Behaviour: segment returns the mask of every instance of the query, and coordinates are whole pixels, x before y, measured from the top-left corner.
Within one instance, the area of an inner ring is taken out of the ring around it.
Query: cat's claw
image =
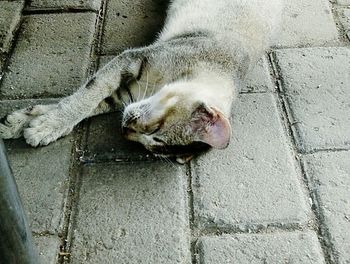
[[[29,123],[29,128],[24,129],[24,137],[27,143],[35,147],[41,145],[47,145],[52,142],[57,140],[59,138],[66,135],[72,131],[73,127],[69,126],[61,119],[51,113],[46,114],[36,118]]]

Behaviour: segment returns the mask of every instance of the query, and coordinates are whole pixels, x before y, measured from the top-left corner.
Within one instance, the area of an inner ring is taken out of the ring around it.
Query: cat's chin
[[[188,155],[190,156],[186,156],[176,157],[176,162],[182,165],[190,161],[191,159],[192,161],[193,155]]]
[[[182,165],[183,165],[190,161],[195,156],[191,154],[184,155],[172,156],[161,154],[157,154],[153,153],[154,156],[160,158],[171,159],[175,159],[176,162]]]

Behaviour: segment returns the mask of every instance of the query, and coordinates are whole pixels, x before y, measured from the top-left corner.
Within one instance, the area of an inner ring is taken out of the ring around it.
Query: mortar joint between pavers
[[[105,25],[105,19],[107,7],[107,0],[102,0],[101,3],[100,10],[99,10],[97,19],[99,20],[98,29],[98,34],[97,36],[98,40],[96,44],[95,51],[96,56],[99,57],[101,56],[101,49],[103,32]]]
[[[337,29],[340,37],[340,41],[344,43],[345,45],[349,45],[350,41],[350,35],[346,33],[348,32],[347,31],[344,26],[343,23],[341,23],[339,16],[339,10],[342,9],[350,9],[350,5],[348,6],[343,6],[339,5],[336,3],[330,3],[333,16],[336,26]]]
[[[188,219],[191,232],[191,238],[190,250],[192,262],[192,264],[196,264],[196,255],[195,248],[196,250],[195,244],[196,242],[192,239],[196,240],[196,239],[193,234],[194,228],[194,222],[195,218],[194,209],[194,198],[192,180],[192,162],[190,162],[186,165],[187,185],[187,194],[188,214]]]
[[[65,14],[84,13],[99,13],[96,10],[88,8],[35,8],[27,9],[25,8],[22,13],[24,16],[37,15],[59,14]]]
[[[316,216],[317,233],[325,259],[327,264],[339,263],[337,254],[331,241],[331,236],[329,231],[325,223],[323,214],[321,212],[321,207],[319,203],[320,198],[315,190],[312,179],[309,178],[306,172],[305,168],[305,164],[301,161],[300,163],[301,169],[309,190],[310,196],[312,200],[312,204],[311,208],[313,212]]]
[[[192,264],[200,264],[199,254],[198,245],[197,245],[199,242],[198,238],[196,238],[192,237],[191,240],[191,254],[192,260],[191,258]]]
[[[276,85],[280,86],[277,90],[278,102],[279,100],[282,115],[288,135],[291,141],[292,147],[295,154],[296,160],[297,170],[301,173],[302,179],[302,185],[306,191],[308,197],[312,204],[311,208],[313,215],[313,220],[315,223],[315,227],[318,237],[319,242],[321,245],[323,255],[325,260],[327,264],[333,264],[335,257],[333,247],[328,247],[330,244],[329,236],[324,236],[324,232],[320,225],[321,221],[321,215],[318,210],[317,206],[318,202],[317,198],[311,188],[310,184],[311,184],[306,174],[302,163],[300,159],[300,155],[304,154],[298,151],[297,142],[299,139],[298,131],[294,128],[293,123],[291,120],[291,113],[290,106],[286,97],[281,91],[283,91],[283,78],[279,75],[280,68],[275,57],[275,53],[270,53],[269,59],[276,76],[278,77],[279,81],[276,80]]]
[[[303,224],[297,223],[280,223],[282,222],[270,223],[250,223],[238,224],[235,226],[227,226],[225,227],[213,225],[214,226],[199,227],[195,227],[193,231],[193,238],[198,238],[202,236],[217,236],[226,235],[249,234],[266,234],[286,232],[305,231],[311,231],[309,230],[317,231],[317,227],[312,222]]]
[[[77,205],[79,201],[80,184],[80,179],[83,169],[81,165],[78,161],[79,160],[80,152],[86,144],[87,140],[86,126],[87,121],[84,121],[76,127],[74,131],[74,142],[72,145],[71,163],[69,172],[69,176],[67,192],[67,197],[66,201],[63,206],[63,229],[61,237],[60,253],[63,252],[65,253],[70,252],[70,246],[72,242],[73,236],[73,231],[75,215],[78,206]],[[62,264],[66,262],[67,254],[59,254],[57,264]]]

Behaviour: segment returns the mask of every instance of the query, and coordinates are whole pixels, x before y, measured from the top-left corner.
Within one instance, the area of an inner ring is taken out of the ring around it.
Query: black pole
[[[18,192],[17,187],[10,168],[2,139],[0,137],[0,263],[9,264],[38,264],[39,262],[38,258],[33,242],[31,230],[29,228],[28,224]]]

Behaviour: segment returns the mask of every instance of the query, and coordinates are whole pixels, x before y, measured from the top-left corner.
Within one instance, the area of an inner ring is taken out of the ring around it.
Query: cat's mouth
[[[166,145],[152,146],[148,149],[157,157],[175,158],[178,163],[183,164],[191,160],[194,156],[204,152],[210,149],[210,147],[208,144],[201,142],[193,142],[193,143],[186,145]]]

